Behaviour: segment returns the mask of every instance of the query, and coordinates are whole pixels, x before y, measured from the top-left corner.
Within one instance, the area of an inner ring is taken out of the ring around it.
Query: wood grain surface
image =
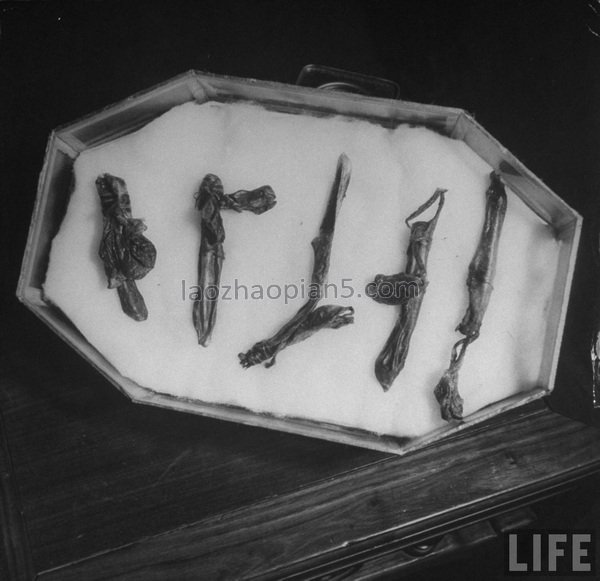
[[[407,543],[423,530],[424,519],[429,533],[450,526],[456,527],[460,519],[473,518],[473,512],[497,511],[517,500],[522,503],[533,490],[537,493],[579,476],[588,469],[590,457],[600,458],[600,434],[573,422],[558,418],[541,408],[524,410],[466,438],[461,437],[404,458],[389,458],[339,474],[334,478],[236,510],[218,514],[162,536],[140,541],[108,555],[85,561],[55,574],[49,573],[41,579],[119,579],[136,580],[169,578],[192,579],[201,569],[206,578],[236,579],[262,577],[276,579],[314,563],[340,559],[377,545],[384,545],[400,535]],[[540,437],[543,433],[546,447],[540,449]]]
[[[5,352],[2,387],[5,432],[12,456],[12,479],[19,484],[21,510],[29,538],[29,557],[42,579],[193,579],[202,571],[205,578],[276,578],[333,562],[341,562],[401,542],[405,544],[528,501],[600,467],[600,432],[550,412],[542,401],[493,420],[423,450],[400,458],[350,447],[131,404],[32,317],[27,324]],[[31,363],[30,352],[40,353],[37,365]]]

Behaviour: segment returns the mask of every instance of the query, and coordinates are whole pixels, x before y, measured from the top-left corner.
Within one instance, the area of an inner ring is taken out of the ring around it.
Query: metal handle
[[[503,532],[525,527],[536,520],[535,513],[527,506],[493,517],[489,520],[479,521],[441,535],[421,540],[413,545],[387,549],[379,553],[375,552],[370,555],[359,556],[351,563],[331,569],[325,573],[310,578],[316,581],[338,581],[349,578],[356,579],[372,579],[384,572],[388,574],[396,573],[400,574],[423,565],[442,561],[454,555],[499,539]]]
[[[297,85],[328,90],[334,90],[370,96],[393,99],[399,98],[400,88],[397,83],[386,79],[343,70],[321,65],[308,64],[302,69],[296,82]]]

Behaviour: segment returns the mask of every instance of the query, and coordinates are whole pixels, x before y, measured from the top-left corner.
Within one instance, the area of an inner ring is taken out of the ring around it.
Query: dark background
[[[544,182],[585,216],[585,223],[556,388],[548,403],[557,411],[600,426],[600,415],[592,410],[589,377],[571,378],[569,362],[589,357],[589,339],[597,317],[598,275],[593,253],[600,195],[600,2],[558,1],[387,2],[209,1],[194,2],[0,2],[0,177],[2,200],[0,244],[2,331],[2,366],[10,371],[10,346],[18,342],[37,354],[39,374],[61,374],[72,361],[60,341],[18,303],[14,295],[48,135],[52,129],[192,68],[214,73],[294,83],[303,65],[317,63],[387,78],[399,83],[404,99],[464,108]],[[539,505],[540,527],[600,528],[599,479],[586,481],[579,492]],[[492,579],[497,577],[499,545],[478,551],[452,569],[458,579]],[[410,579],[451,579],[448,568],[410,575]]]

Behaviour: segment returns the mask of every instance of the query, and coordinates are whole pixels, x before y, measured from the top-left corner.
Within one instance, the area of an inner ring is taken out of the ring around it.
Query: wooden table
[[[5,563],[2,579],[97,580],[300,578],[345,572],[353,579],[374,578],[386,570],[404,567],[494,536],[498,527],[493,517],[559,491],[577,479],[600,469],[600,431],[550,411],[543,400],[501,416],[423,450],[401,457],[132,404],[26,311],[17,311],[16,334],[3,352],[0,386],[2,417],[1,482]],[[415,546],[435,537],[435,548],[423,557]]]
[[[1,579],[46,581],[331,578],[373,579],[496,536],[499,531],[522,522],[514,511],[600,470],[600,431],[579,421],[600,424],[591,407],[588,360],[592,306],[598,301],[589,243],[595,230],[586,221],[555,392],[549,402],[540,401],[496,418],[428,448],[401,458],[336,444],[131,404],[16,301],[14,294],[46,138],[52,128],[191,68],[293,83],[301,66],[311,61],[390,77],[400,83],[407,98],[465,108],[529,167],[585,216],[593,215],[600,179],[590,152],[600,144],[600,131],[584,131],[598,120],[592,99],[581,98],[583,91],[593,91],[598,59],[585,63],[587,23],[566,15],[568,3],[542,3],[528,14],[524,4],[442,3],[399,15],[386,3],[346,2],[316,3],[309,9],[295,2],[284,12],[271,3],[181,2],[110,11],[105,3],[87,3],[85,10],[52,3],[19,3],[2,11],[3,50],[0,61],[10,92],[9,106],[0,108],[12,148],[2,148],[3,199],[1,304],[0,419]]]

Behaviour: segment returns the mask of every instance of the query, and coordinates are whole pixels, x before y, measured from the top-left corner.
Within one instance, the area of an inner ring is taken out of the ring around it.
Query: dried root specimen
[[[225,232],[221,215],[221,209],[231,209],[238,212],[247,211],[260,215],[272,208],[276,203],[276,198],[271,186],[264,186],[250,191],[242,190],[225,196],[221,179],[213,174],[206,174],[195,197],[196,205],[201,217],[201,241],[198,265],[198,274],[200,298],[194,302],[193,320],[200,345],[205,346],[209,344],[215,324],[217,309],[220,278],[224,256],[223,244],[225,239]]]
[[[456,343],[452,350],[450,366],[444,373],[435,388],[434,394],[440,406],[442,418],[448,421],[452,419],[462,419],[463,411],[463,400],[458,391],[458,375],[467,347],[473,339],[463,338]]]
[[[124,180],[109,174],[103,174],[96,179],[96,187],[100,199],[103,216],[103,232],[99,252],[108,281],[108,288],[116,288],[123,312],[138,322],[147,319],[148,313],[144,300],[138,289],[135,281],[144,277],[154,266],[156,258],[156,248],[142,233],[147,229],[142,220],[133,218],[130,199]]]
[[[196,196],[196,208],[201,212],[201,241],[198,264],[198,285],[200,289],[200,298],[194,302],[193,313],[193,322],[197,333],[199,345],[208,346],[216,320],[217,306],[217,297],[211,293],[218,293],[219,284],[224,257],[223,244],[225,237],[225,232],[220,211],[221,205],[220,201],[224,196],[221,180],[215,175],[209,174],[203,180]]]
[[[239,353],[240,364],[245,368],[264,362],[266,367],[274,365],[278,353],[288,346],[304,340],[317,331],[324,328],[337,328],[353,322],[353,308],[327,305],[316,308],[317,304],[323,295],[329,268],[330,256],[336,219],[350,180],[350,161],[346,155],[342,154],[339,159],[335,178],[324,217],[321,224],[319,234],[312,242],[314,261],[310,292],[308,300],[286,324],[272,337],[257,343],[245,353]]]
[[[375,363],[375,374],[383,389],[387,391],[403,368],[408,354],[411,337],[417,322],[418,316],[428,283],[426,266],[434,231],[445,200],[445,189],[437,189],[429,200],[406,219],[406,223],[410,228],[410,237],[407,253],[406,271],[395,275],[377,275],[374,281],[367,288],[367,294],[380,303],[399,306],[399,312],[393,329]],[[410,225],[409,223],[439,199],[438,208],[433,218],[429,221],[418,221]]]
[[[277,334],[266,340],[258,342],[247,352],[239,355],[241,365],[246,368],[265,362],[265,367],[270,367],[276,363],[276,355],[282,350],[289,346],[302,341],[308,338],[319,330],[328,328],[335,329],[353,323],[354,311],[352,307],[345,307],[333,305],[325,305],[310,311],[310,299],[297,313]]]
[[[476,252],[469,266],[467,285],[469,292],[469,306],[457,330],[466,337],[457,342],[453,348],[450,365],[435,388],[434,393],[437,400],[440,405],[442,418],[446,420],[462,419],[463,411],[463,401],[458,391],[458,374],[468,345],[478,338],[480,329],[493,289],[492,285],[496,267],[499,242],[507,206],[507,199],[505,189],[498,174],[492,172],[490,176],[491,183],[486,192],[486,207],[484,224]]]
[[[505,189],[498,175],[493,171],[490,176],[491,183],[486,193],[486,208],[485,219],[479,243],[474,256],[469,266],[467,285],[469,292],[469,304],[466,312],[457,330],[468,338],[476,339],[479,335],[479,330],[493,290],[492,284],[495,273],[500,236],[506,212],[507,200]]]

